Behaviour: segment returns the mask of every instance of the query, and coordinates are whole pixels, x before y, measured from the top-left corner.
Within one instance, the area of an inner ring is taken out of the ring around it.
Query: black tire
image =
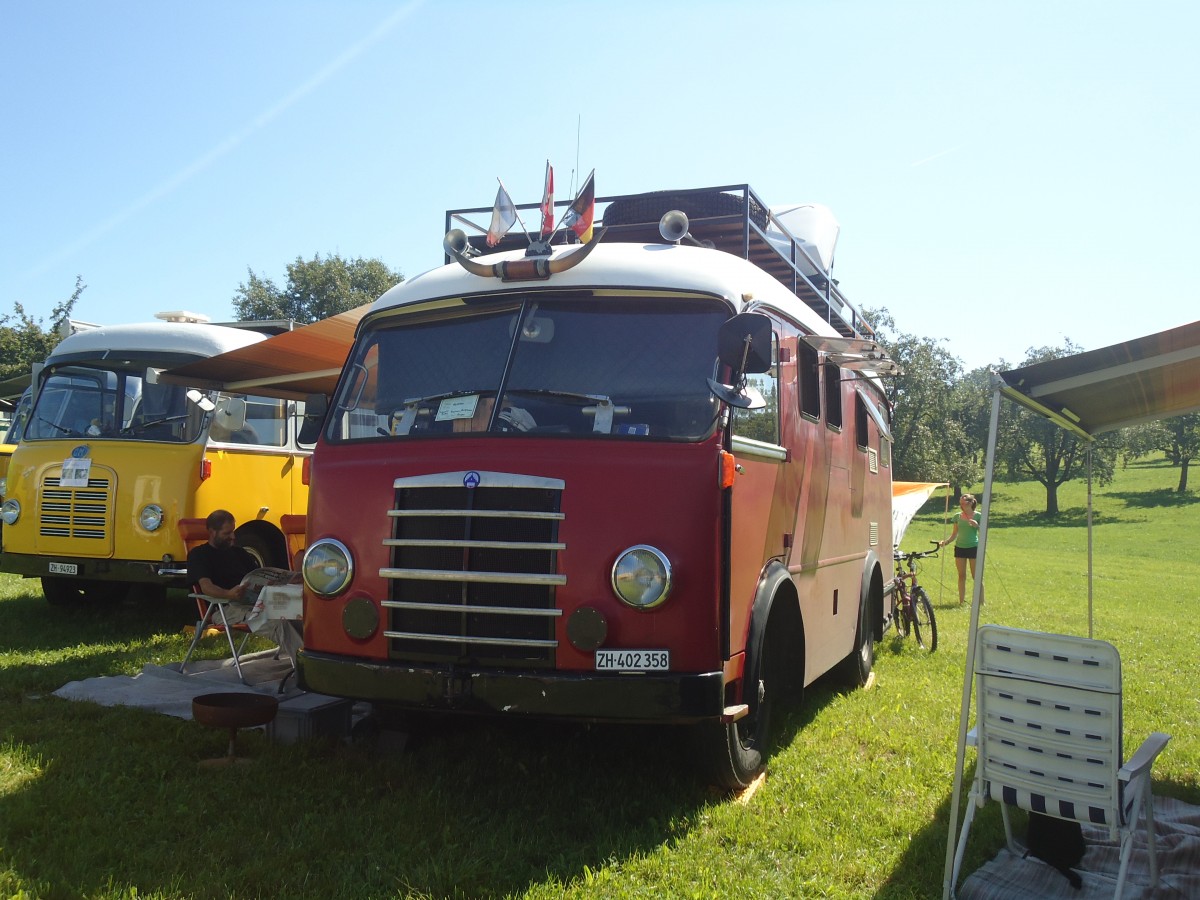
[[[107,606],[117,603],[128,594],[130,587],[129,583],[113,581],[93,581],[45,576],[40,579],[45,598],[50,605],[60,607]]]
[[[253,532],[238,532],[236,539],[237,545],[245,549],[257,560],[259,567],[271,567],[288,568],[286,562],[279,561],[277,551],[271,547],[269,542],[262,536]]]
[[[636,195],[613,201],[603,213],[603,225],[617,225],[657,223],[666,212],[675,209],[682,211],[691,219],[744,214],[745,200],[737,195],[720,192],[705,192],[682,194],[669,191],[663,191]],[[759,228],[766,228],[767,216],[766,211],[750,197],[750,217]]]
[[[868,684],[873,669],[874,653],[873,631],[869,617],[870,602],[868,596],[864,595],[861,599],[856,632],[854,649],[841,662],[838,667],[841,680],[852,687],[863,687]]]
[[[763,771],[770,741],[773,716],[784,708],[800,704],[803,678],[796,678],[791,673],[804,671],[802,664],[797,665],[789,657],[799,649],[799,638],[787,624],[781,606],[772,611],[761,646],[748,660],[744,701],[749,707],[748,714],[733,724],[714,723],[697,726],[699,730],[697,747],[701,763],[712,783],[724,789],[735,791],[748,787]]]
[[[937,631],[936,620],[932,604],[925,590],[919,586],[914,589],[913,598],[913,609],[915,616],[913,629],[918,647],[929,652],[934,652],[937,648]]]

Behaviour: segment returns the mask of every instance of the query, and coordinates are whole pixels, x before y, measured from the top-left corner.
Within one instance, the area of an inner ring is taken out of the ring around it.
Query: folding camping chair
[[[978,631],[975,672],[977,718],[970,740],[978,749],[975,775],[953,863],[951,887],[956,886],[974,812],[990,800],[999,801],[1009,849],[1019,856],[1022,852],[1013,838],[1008,806],[1108,828],[1110,840],[1120,840],[1120,865],[1113,896],[1120,898],[1129,866],[1134,832],[1142,818],[1147,836],[1151,887],[1158,881],[1150,774],[1151,765],[1170,737],[1157,731],[1149,736],[1126,765],[1121,765],[1122,710],[1120,657],[1114,646],[1102,641],[984,624]]]
[[[243,620],[252,607],[250,604],[211,597],[199,592],[198,587],[188,595],[196,600],[201,617],[196,626],[192,641],[186,654],[180,665],[180,672],[184,673],[187,664],[207,628],[214,627],[225,636],[230,648],[234,665],[240,681],[247,683],[241,668],[240,655],[251,632]],[[242,639],[236,647],[232,635],[234,631],[242,632]],[[235,621],[230,621],[231,613],[227,613],[227,607],[233,607],[236,613],[233,617]]]

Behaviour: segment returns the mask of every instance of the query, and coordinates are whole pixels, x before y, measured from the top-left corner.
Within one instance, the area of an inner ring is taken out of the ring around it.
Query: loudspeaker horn
[[[659,225],[659,232],[663,239],[669,242],[676,243],[683,239],[689,232],[689,221],[687,215],[679,210],[670,210],[661,217]]]
[[[443,246],[449,256],[454,257],[461,255],[470,257],[472,249],[464,230],[455,228],[447,232],[443,241]]]

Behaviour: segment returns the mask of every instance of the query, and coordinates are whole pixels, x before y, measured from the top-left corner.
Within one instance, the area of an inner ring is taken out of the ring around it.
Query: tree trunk
[[[1046,485],[1046,512],[1047,516],[1057,516],[1059,512],[1059,507],[1057,493],[1058,484],[1052,481]]]
[[[1182,493],[1186,492],[1187,488],[1187,482],[1190,457],[1185,456],[1181,458],[1180,469],[1180,476],[1177,489],[1177,492]]]

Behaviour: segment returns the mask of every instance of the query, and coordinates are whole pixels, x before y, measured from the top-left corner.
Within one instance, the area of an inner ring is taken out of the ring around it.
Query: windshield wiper
[[[493,392],[490,390],[467,389],[465,390],[455,390],[416,398],[412,398],[404,400],[402,406],[407,409],[410,406],[418,406],[424,404],[443,401],[442,400],[475,395],[480,395]]]
[[[138,431],[154,425],[171,422],[185,420],[190,416],[187,414],[175,414],[154,419],[150,419],[128,425],[120,429],[119,433],[136,435]]]
[[[570,400],[586,404],[581,411],[585,416],[594,414],[595,420],[592,429],[594,433],[611,434],[614,416],[619,415],[629,415],[630,406],[615,406],[609,396],[554,389],[526,389],[509,387],[505,392],[506,397],[512,394],[519,394]]]
[[[78,434],[74,430],[53,422],[41,416],[36,416],[37,420],[45,424],[58,431],[59,433],[69,435]]]
[[[574,400],[588,404],[611,404],[611,400],[607,395],[593,394],[554,389],[527,389],[510,387],[505,390],[506,395],[515,393],[524,395],[543,396]]]

